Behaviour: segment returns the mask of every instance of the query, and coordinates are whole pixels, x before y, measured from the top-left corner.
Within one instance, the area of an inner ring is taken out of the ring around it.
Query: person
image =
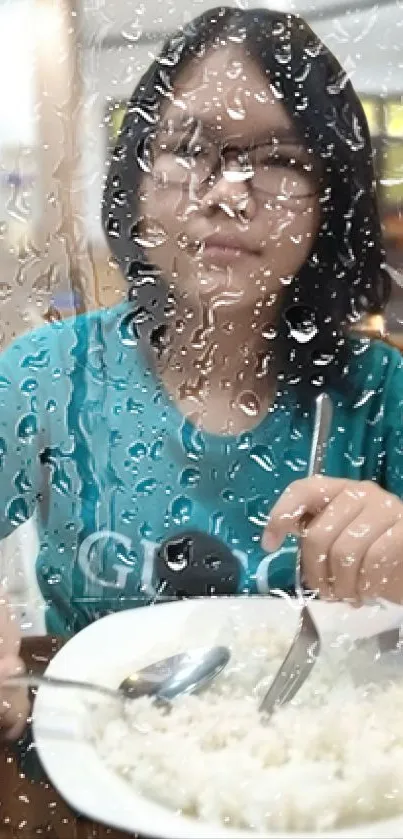
[[[359,100],[340,64],[301,18],[264,9],[248,10],[220,7],[201,15],[168,40],[139,83],[131,99],[109,167],[101,215],[110,248],[129,284],[127,302],[46,326],[16,340],[0,358],[1,437],[1,538],[36,513],[40,542],[36,574],[45,601],[48,632],[72,634],[107,612],[162,600],[170,571],[186,570],[187,587],[173,590],[174,597],[193,593],[188,532],[216,538],[230,551],[237,594],[293,590],[298,540],[302,541],[303,582],[322,597],[346,600],[358,605],[369,596],[403,602],[403,508],[402,365],[399,353],[384,343],[362,338],[353,327],[368,313],[383,311],[392,285],[385,261],[368,126]],[[307,478],[316,396],[324,391],[330,396],[333,414],[323,476]],[[24,696],[2,688],[4,736],[14,736],[24,722]],[[0,681],[21,665],[16,641],[3,616]],[[213,593],[214,555],[204,556],[204,592]],[[168,545],[165,580],[161,571],[161,545]]]

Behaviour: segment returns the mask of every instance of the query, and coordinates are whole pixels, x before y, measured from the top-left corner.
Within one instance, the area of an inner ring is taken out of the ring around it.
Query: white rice
[[[127,704],[124,719],[115,705],[101,705],[91,716],[91,737],[100,756],[112,770],[122,776],[139,792],[174,810],[215,823],[264,833],[268,831],[318,831],[386,818],[403,813],[403,680],[370,689],[354,686],[351,675],[342,665],[339,658],[323,657],[294,701],[277,712],[265,727],[257,711],[258,701],[282,661],[290,639],[282,633],[269,634],[267,629],[242,629],[235,630],[230,664],[208,691],[200,695],[176,699],[172,712],[166,715],[146,698]]]

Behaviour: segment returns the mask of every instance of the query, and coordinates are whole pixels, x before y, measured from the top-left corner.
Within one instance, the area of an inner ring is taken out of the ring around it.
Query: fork
[[[292,699],[307,679],[320,653],[321,643],[318,629],[309,609],[301,578],[301,562],[302,552],[301,541],[299,541],[296,560],[295,583],[295,589],[297,600],[301,608],[298,628],[287,654],[262,701],[259,707],[259,711],[270,717],[274,710]],[[323,393],[315,399],[315,415],[310,457],[308,469],[308,477],[318,474],[322,471],[327,441],[332,419],[332,403],[329,394]]]

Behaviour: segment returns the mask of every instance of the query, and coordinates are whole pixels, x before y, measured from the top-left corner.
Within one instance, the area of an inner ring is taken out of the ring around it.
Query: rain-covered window
[[[0,0],[0,725],[16,731],[12,705],[4,710],[2,665],[21,648],[29,667],[42,668],[68,640],[120,613],[187,600],[268,598],[295,611],[309,595],[310,656],[317,654],[320,634],[312,618],[319,600],[363,607],[403,606],[403,236],[403,0],[265,0],[232,0],[216,9],[212,0]],[[399,703],[391,700],[383,750],[377,727],[354,812],[338,760],[350,730],[329,743],[325,769],[307,771],[312,793],[332,774],[336,790],[321,821],[291,773],[283,788],[296,794],[282,824],[281,789],[269,808],[259,783],[278,745],[263,754],[262,737],[251,732],[248,769],[258,782],[249,803],[233,794],[226,765],[204,801],[197,797],[203,783],[194,784],[194,795],[182,800],[183,775],[175,786],[165,764],[162,786],[178,793],[175,808],[192,816],[215,811],[215,793],[221,795],[219,825],[268,830],[335,830],[374,815],[376,789],[380,815],[402,814],[401,736],[392,731]],[[46,811],[31,825],[21,805],[4,810],[0,745],[0,824],[19,824],[12,839],[42,835],[68,837],[71,814],[45,783],[46,810],[62,812],[63,833],[55,833]],[[25,752],[9,758],[21,783],[31,779],[29,732],[23,727]],[[244,645],[258,673],[266,654],[258,640]],[[98,654],[121,655],[111,636],[97,643]],[[206,756],[218,745],[206,711]],[[232,711],[225,716],[231,748],[242,728],[232,724]],[[149,634],[136,616],[132,647]],[[286,732],[278,764],[295,746]],[[196,622],[194,640],[210,626],[210,617]],[[144,778],[159,779],[155,764],[144,764]],[[288,647],[283,638],[271,650],[276,661]],[[10,625],[2,590],[16,611]],[[33,793],[22,786],[17,798],[26,804]],[[332,683],[317,693],[315,713]],[[238,683],[235,702],[246,702]],[[94,675],[83,664],[79,678]]]

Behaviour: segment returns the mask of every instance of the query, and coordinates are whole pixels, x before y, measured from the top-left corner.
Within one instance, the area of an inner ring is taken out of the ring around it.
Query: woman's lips
[[[248,250],[233,247],[213,245],[207,245],[201,252],[201,257],[217,264],[227,264],[235,262],[240,258],[252,255],[251,251],[246,251]]]
[[[216,264],[228,264],[235,261],[240,258],[246,257],[257,256],[258,252],[250,247],[245,243],[222,237],[212,237],[198,243],[197,255],[201,258],[206,258]]]

